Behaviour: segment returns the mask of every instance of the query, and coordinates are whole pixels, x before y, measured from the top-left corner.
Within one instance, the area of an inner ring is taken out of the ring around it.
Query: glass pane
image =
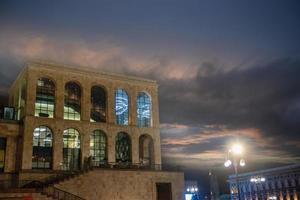
[[[97,86],[93,86],[91,90],[91,112],[90,121],[93,122],[106,122],[106,94],[105,90],[101,87]]]
[[[116,146],[115,144],[116,152],[116,161],[119,162],[131,162],[131,142],[129,137],[127,133],[121,132],[119,133],[118,134],[116,140]]]
[[[96,166],[97,166],[105,162],[106,162],[107,158],[107,152],[106,154],[107,148],[106,150],[107,145],[107,141],[106,136],[104,132],[100,130],[96,130],[91,134],[90,139],[91,143],[90,144],[90,157],[91,155],[94,162],[93,164]]]
[[[66,170],[79,170],[80,168],[80,135],[78,131],[76,129],[70,128],[71,129],[66,129],[63,134],[63,169]]]
[[[51,168],[52,158],[52,133],[50,129],[48,127],[44,126],[40,126],[36,128],[35,127],[33,134],[33,147],[32,164],[32,168]],[[47,161],[49,164],[46,165]]]
[[[81,90],[79,86],[74,82],[68,82],[65,86],[64,108],[64,119],[75,120],[80,120],[81,104]]]
[[[46,117],[52,118],[54,117],[55,103],[55,86],[52,80],[45,78],[39,78],[37,82],[36,94],[35,109],[35,116]]]
[[[138,94],[137,101],[137,118],[138,126],[141,127],[150,127],[151,125],[151,102],[150,98],[147,94],[143,92],[139,92]]]
[[[125,90],[121,89],[117,89],[115,95],[115,107],[116,123],[122,125],[128,125],[128,110],[129,105],[128,100],[128,96]]]

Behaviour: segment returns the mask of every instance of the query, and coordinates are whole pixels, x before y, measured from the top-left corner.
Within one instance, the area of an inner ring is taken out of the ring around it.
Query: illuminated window
[[[139,139],[139,156],[141,164],[147,166],[154,164],[154,156],[153,158],[154,152],[153,141],[151,137],[151,136],[144,134],[145,135],[141,135]]]
[[[55,106],[55,86],[52,80],[45,78],[39,78],[37,82],[36,92],[35,111],[35,116],[46,117],[53,118],[54,114]]]
[[[139,127],[150,127],[151,125],[151,101],[149,95],[143,92],[139,92],[138,94],[137,101],[137,122]]]
[[[75,120],[80,120],[81,104],[81,90],[79,85],[74,82],[68,82],[65,86],[64,105],[64,119]]]
[[[75,129],[74,128],[70,128],[65,130],[64,129],[63,138],[63,169],[66,170],[76,170],[80,169],[80,136],[79,132]]]
[[[91,112],[90,121],[95,122],[106,122],[106,94],[105,90],[101,87],[97,86],[93,86],[91,90]]]
[[[130,138],[128,134],[124,132],[119,132],[116,138],[116,143],[115,147],[116,153],[116,161],[119,162],[131,162],[131,142]]]
[[[93,165],[96,166],[98,166],[102,164],[105,164],[107,160],[107,140],[106,136],[104,132],[100,130],[95,130],[90,136],[90,156],[92,156]]]
[[[128,109],[129,105],[128,100],[128,96],[125,90],[121,89],[117,89],[115,93],[115,109],[116,119],[116,123],[122,125],[128,125]]]
[[[33,147],[32,164],[32,168],[34,169],[38,168],[39,169],[50,169],[52,166],[52,131],[46,126],[38,126],[40,127],[35,128],[33,134]]]

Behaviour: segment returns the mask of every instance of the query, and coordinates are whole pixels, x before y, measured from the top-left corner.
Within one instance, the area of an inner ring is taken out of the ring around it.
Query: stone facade
[[[32,135],[34,128],[40,125],[45,125],[52,129],[54,137],[53,152],[55,160],[53,162],[53,169],[58,170],[59,165],[62,161],[62,132],[67,128],[74,128],[78,130],[82,137],[81,150],[82,154],[81,158],[83,163],[83,158],[89,155],[89,137],[91,132],[96,129],[100,129],[107,133],[108,139],[108,162],[115,162],[115,137],[118,132],[125,132],[130,135],[132,142],[132,163],[139,163],[139,157],[138,151],[139,143],[139,137],[143,134],[149,135],[153,138],[154,146],[154,154],[155,164],[161,164],[160,134],[159,129],[159,122],[157,85],[155,81],[119,75],[86,71],[51,64],[37,63],[30,63],[20,76],[24,80],[17,80],[11,89],[12,103],[16,107],[18,99],[15,95],[18,94],[22,84],[26,83],[26,101],[25,108],[19,108],[20,112],[25,109],[24,113],[18,114],[24,122],[23,147],[22,154],[22,161],[21,165],[22,169],[31,169],[32,163],[30,158],[32,154],[32,148],[26,148],[32,145]],[[34,117],[36,93],[36,83],[40,77],[47,77],[54,81],[56,88],[55,95],[55,118]],[[81,87],[82,92],[81,107],[81,121],[65,120],[63,118],[64,86],[68,81],[76,81]],[[101,85],[107,90],[107,123],[90,123],[90,90],[93,85]],[[136,126],[136,96],[139,91],[145,91],[151,96],[152,104],[152,126],[148,128],[140,128]],[[129,126],[116,125],[115,120],[114,107],[114,96],[116,88],[123,88],[128,92],[130,105],[129,112]]]
[[[160,142],[159,119],[158,98],[157,91],[158,87],[156,81],[110,73],[99,72],[90,68],[81,69],[58,64],[39,62],[31,62],[26,64],[25,68],[16,79],[9,92],[9,105],[15,108],[17,123],[8,123],[0,122],[0,137],[7,137],[5,172],[19,172],[20,179],[34,178],[38,170],[32,170],[33,166],[32,162],[33,152],[33,133],[36,127],[45,126],[49,128],[53,134],[52,153],[52,162],[51,169],[45,170],[40,170],[41,174],[36,177],[45,177],[58,171],[62,170],[63,154],[63,134],[65,129],[74,128],[80,133],[80,152],[81,150],[80,163],[82,169],[85,163],[85,159],[90,156],[90,135],[95,130],[101,130],[106,134],[107,140],[107,159],[108,163],[116,163],[115,151],[116,137],[119,132],[125,132],[129,135],[131,142],[131,163],[140,163],[140,138],[144,135],[151,137],[153,144],[153,164],[159,167],[152,171],[146,171],[134,170],[130,171],[114,170],[99,170],[87,174],[86,177],[81,177],[79,181],[84,182],[85,189],[80,190],[87,199],[96,199],[93,191],[97,190],[103,195],[104,191],[100,192],[102,186],[111,192],[119,188],[120,192],[116,194],[111,193],[110,198],[96,198],[101,199],[126,199],[130,200],[139,199],[155,199],[155,182],[166,182],[172,184],[172,199],[182,199],[183,186],[183,173],[173,173],[161,171],[161,151]],[[35,109],[37,85],[39,78],[47,78],[53,80],[55,87],[55,109],[53,118],[45,117],[35,116]],[[80,105],[81,103],[80,117],[79,121],[64,119],[64,105],[65,85],[70,81],[76,82],[80,86],[81,92]],[[106,102],[106,122],[91,122],[90,118],[91,106],[91,88],[95,85],[99,85],[105,89],[107,97]],[[116,123],[115,106],[115,92],[117,88],[121,88],[127,91],[129,99],[128,111],[129,109],[128,125],[119,125]],[[140,91],[147,93],[150,97],[151,101],[151,121],[149,127],[139,127],[137,124],[137,96]],[[76,180],[72,184],[68,183],[63,183],[58,186],[72,192],[76,192],[76,187],[71,186]],[[130,187],[128,184],[128,191],[122,190],[121,184],[127,184],[126,180],[130,181]],[[92,180],[95,176],[98,184],[94,185]],[[116,188],[109,189],[112,185]]]

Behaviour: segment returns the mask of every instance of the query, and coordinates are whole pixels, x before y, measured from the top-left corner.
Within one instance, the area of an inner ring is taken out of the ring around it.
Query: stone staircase
[[[52,176],[46,178],[46,179],[39,181],[33,181],[25,185],[24,184],[21,188],[1,189],[0,187],[0,200],[54,200],[52,199],[61,200],[66,200],[70,199],[79,200],[84,200],[84,199],[70,193],[66,191],[60,189],[54,186],[75,178],[80,176],[88,172],[90,170],[85,170],[87,171],[80,171],[74,172],[67,174],[59,174]]]

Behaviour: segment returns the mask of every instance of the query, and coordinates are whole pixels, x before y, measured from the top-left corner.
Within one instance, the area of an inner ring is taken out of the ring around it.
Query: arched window
[[[154,151],[153,140],[151,136],[144,134],[145,135],[141,135],[139,139],[139,157],[140,161],[143,166],[149,166],[153,164],[154,164]]]
[[[149,95],[148,95],[144,92],[139,92],[137,98],[137,122],[139,127],[150,127],[151,125],[151,100]]]
[[[52,133],[50,129],[46,126],[40,126],[36,128],[35,127],[33,134],[33,145],[32,164],[32,168],[35,169],[51,169],[52,165]]]
[[[116,150],[116,162],[131,162],[131,142],[130,138],[128,134],[124,132],[121,132],[117,134],[116,139],[115,152]]]
[[[46,117],[52,118],[54,117],[55,103],[55,85],[53,81],[47,78],[39,78],[37,82],[36,92],[35,111],[35,116]]]
[[[80,136],[79,132],[75,129],[74,128],[70,128],[63,131],[63,169],[66,170],[76,170],[80,169]]]
[[[92,157],[93,165],[94,166],[100,166],[101,164],[105,164],[107,161],[107,140],[106,135],[103,131],[99,130],[95,130],[90,136],[90,156]]]
[[[106,122],[106,94],[105,90],[101,87],[97,86],[93,86],[91,89],[91,110],[90,121],[95,122]]]
[[[123,89],[117,89],[115,93],[115,107],[116,123],[120,125],[128,125],[128,112],[129,108],[128,97],[127,92]]]
[[[68,82],[65,86],[64,106],[64,119],[75,120],[80,120],[81,106],[81,90],[79,85],[74,82]]]

